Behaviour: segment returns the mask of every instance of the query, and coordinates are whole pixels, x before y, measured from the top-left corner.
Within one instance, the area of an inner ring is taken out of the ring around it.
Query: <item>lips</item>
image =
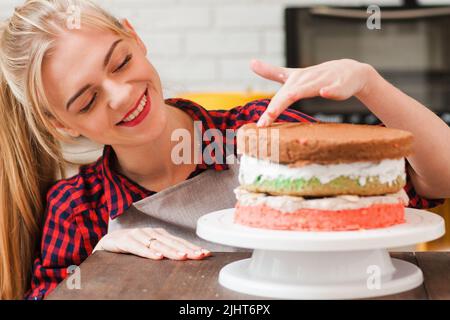
[[[149,95],[148,94],[148,88],[147,88],[144,93],[140,96],[135,105],[123,118],[117,125],[131,127],[136,125],[140,123],[146,116],[149,112],[150,111],[151,99]],[[124,120],[128,118],[134,113],[136,113],[136,111],[141,111],[131,121],[126,121]],[[144,98],[145,95],[146,99],[146,102],[143,108],[139,108]]]

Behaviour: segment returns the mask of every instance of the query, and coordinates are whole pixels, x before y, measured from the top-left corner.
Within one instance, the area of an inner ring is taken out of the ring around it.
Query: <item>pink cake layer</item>
[[[285,213],[269,207],[265,205],[247,206],[241,206],[238,201],[235,208],[234,221],[239,224],[257,228],[289,230],[314,231],[344,231],[366,229],[383,228],[404,222],[404,207],[402,203],[390,204],[375,204],[368,207],[358,209],[338,210],[330,210],[300,209],[293,212]]]

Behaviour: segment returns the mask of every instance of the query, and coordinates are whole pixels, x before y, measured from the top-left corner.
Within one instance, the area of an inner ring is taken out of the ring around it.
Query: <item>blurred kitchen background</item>
[[[294,67],[305,67],[325,61],[340,58],[352,58],[372,64],[391,82],[427,106],[450,125],[450,0],[387,0],[383,1],[267,0],[96,0],[119,18],[127,18],[147,45],[149,59],[159,72],[166,97],[183,97],[191,99],[208,108],[230,108],[258,98],[270,98],[280,86],[276,83],[263,79],[252,73],[249,67],[250,59],[257,58],[276,65]],[[342,102],[334,102],[318,98],[299,102],[294,107],[325,121],[377,124],[378,120],[354,99]],[[381,9],[381,29],[370,30],[366,25],[368,5],[378,5]],[[431,243],[419,245],[418,250],[450,250],[450,231],[447,236]],[[23,0],[0,0],[0,20],[8,17]],[[448,202],[434,211],[445,217],[450,230],[450,206]]]
[[[259,77],[249,69],[250,58],[258,58],[276,65],[295,67],[305,67],[328,60],[347,57],[372,64],[389,80],[439,114],[443,120],[450,124],[450,40],[450,0],[383,0],[340,0],[334,1],[310,0],[96,0],[119,18],[127,18],[147,45],[149,58],[160,74],[166,97],[187,95],[212,108],[232,107],[250,98],[269,97],[279,88],[279,84]],[[354,99],[342,103],[321,99],[300,102],[296,107],[322,120],[374,124],[378,120]],[[381,9],[381,30],[371,30],[367,28],[366,21],[369,15],[366,11],[369,5],[378,5]],[[0,19],[6,18],[23,0],[0,0]]]

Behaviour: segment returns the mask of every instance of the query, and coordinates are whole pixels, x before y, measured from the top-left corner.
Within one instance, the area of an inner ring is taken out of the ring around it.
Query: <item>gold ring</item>
[[[152,241],[156,241],[158,239],[154,238],[150,238],[148,241],[148,243],[147,247],[150,248]]]

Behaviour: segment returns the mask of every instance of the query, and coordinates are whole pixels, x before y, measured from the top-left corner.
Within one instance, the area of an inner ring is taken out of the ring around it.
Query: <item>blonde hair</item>
[[[51,123],[50,118],[55,116],[45,94],[42,79],[42,63],[45,56],[53,47],[58,35],[70,29],[67,24],[68,14],[75,8],[80,13],[79,18],[82,27],[86,25],[112,31],[124,37],[131,36],[118,20],[94,3],[87,0],[28,0],[22,6],[16,7],[12,17],[0,25],[0,217],[0,299],[21,299],[28,288],[32,267],[33,259],[39,247],[39,240],[45,207],[45,195],[58,176],[65,177],[64,167],[66,162],[63,158],[59,140],[68,141]]]

